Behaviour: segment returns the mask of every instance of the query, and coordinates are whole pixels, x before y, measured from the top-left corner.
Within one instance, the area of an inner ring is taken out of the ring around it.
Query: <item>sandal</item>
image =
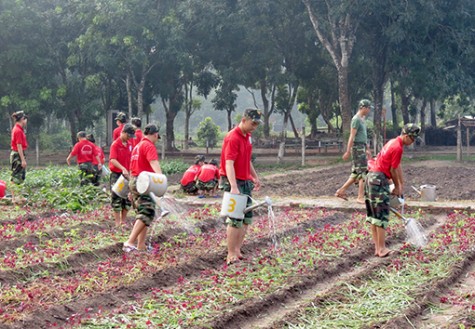
[[[135,246],[128,245],[124,243],[123,247],[122,248],[123,251],[127,253],[132,252],[138,250]]]

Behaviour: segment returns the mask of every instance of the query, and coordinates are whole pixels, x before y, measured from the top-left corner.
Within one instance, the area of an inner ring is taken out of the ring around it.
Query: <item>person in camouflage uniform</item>
[[[216,159],[211,159],[210,163],[206,163],[201,166],[200,170],[197,175],[196,186],[198,190],[202,191],[202,194],[198,197],[205,197],[206,195],[210,195],[216,198],[216,192],[218,185],[219,176],[219,172],[218,163]]]
[[[385,257],[392,253],[385,245],[385,230],[388,226],[388,222],[390,210],[390,180],[392,180],[395,186],[392,195],[401,196],[403,192],[403,178],[401,164],[400,166],[403,152],[403,147],[410,145],[418,138],[421,130],[417,125],[411,123],[405,125],[402,130],[401,135],[387,142],[379,153],[374,164],[367,175],[365,185],[365,201],[367,213],[366,219],[371,225],[372,236],[375,247],[375,256],[381,257]]]
[[[127,214],[131,206],[131,201],[127,198],[122,198],[113,191],[112,188],[122,174],[123,178],[129,179],[130,160],[133,147],[131,140],[135,137],[135,130],[133,126],[128,123],[124,125],[119,137],[112,144],[110,148],[109,162],[110,174],[111,198],[111,205],[113,210],[113,214],[116,226],[119,227],[125,223]]]
[[[346,190],[354,183],[358,182],[359,187],[357,201],[359,203],[364,203],[364,179],[368,169],[367,163],[367,159],[372,157],[369,149],[369,145],[367,139],[367,129],[365,120],[372,108],[371,101],[364,99],[359,102],[359,107],[358,111],[352,119],[351,124],[351,129],[346,152],[342,155],[343,160],[348,160],[351,154],[352,158],[352,171],[348,179],[341,188],[336,191],[335,196],[342,198],[347,200]]]
[[[11,148],[10,161],[12,173],[11,176],[11,182],[18,185],[23,183],[26,177],[26,168],[27,166],[25,150],[26,151],[28,147],[28,143],[26,138],[25,129],[27,122],[28,117],[23,111],[19,111],[12,114],[12,118],[15,122],[14,126],[11,133]]]
[[[162,173],[155,144],[160,138],[158,125],[154,124],[148,124],[144,129],[144,138],[134,148],[132,152],[130,164],[130,175],[129,188],[133,201],[133,205],[136,210],[136,220],[131,233],[128,239],[123,245],[123,251],[128,252],[136,250],[146,251],[146,247],[145,243],[148,228],[154,219],[155,215],[155,202],[149,194],[140,194],[137,190],[137,179],[140,173],[145,172],[152,172],[160,174]]]
[[[95,171],[93,165],[93,158],[95,157],[98,164],[98,170],[101,170],[102,168],[100,157],[95,144],[86,139],[86,132],[81,131],[77,133],[78,142],[74,146],[72,150],[66,160],[69,167],[71,164],[71,159],[76,156],[77,160],[78,166],[81,172],[81,185],[92,184],[94,179]]]

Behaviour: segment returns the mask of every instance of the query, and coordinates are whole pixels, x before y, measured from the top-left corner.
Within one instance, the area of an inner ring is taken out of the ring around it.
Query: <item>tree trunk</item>
[[[131,83],[130,78],[131,80],[130,73],[127,73],[125,84],[126,84],[127,97],[128,105],[128,109],[129,117],[131,116],[133,108],[133,101],[132,97]]]
[[[270,116],[269,109],[269,101],[267,97],[267,83],[265,79],[261,79],[259,82],[261,97],[263,104],[263,116],[264,122],[263,131],[265,139],[270,137],[270,131],[269,120]]]
[[[184,149],[188,151],[189,145],[188,146],[189,134],[189,125],[191,114],[192,101],[191,100],[191,89],[189,95],[188,84],[186,83],[184,84],[185,92],[185,117],[184,142]]]
[[[427,101],[428,100],[424,99],[420,110],[420,118],[421,138],[423,142],[422,144],[425,145],[425,129],[426,115]]]
[[[351,108],[349,101],[348,82],[348,67],[341,67],[338,71],[339,100],[340,104],[341,113],[342,121],[342,130],[345,131],[350,132],[352,115]]]
[[[232,115],[233,109],[227,109],[227,115],[228,127],[228,131],[229,131],[233,128],[232,121]]]
[[[391,110],[393,126],[393,131],[399,131],[399,125],[397,117],[397,109],[395,97],[395,92],[393,88],[393,84],[391,81],[391,89],[390,87],[391,93]]]
[[[293,119],[291,115],[291,113],[289,113],[289,118],[291,125],[294,135],[295,138],[300,138],[297,130],[294,123]]]
[[[435,100],[431,100],[430,103],[430,118],[431,126],[435,128],[436,126],[437,128],[436,115],[436,107]]]
[[[403,124],[406,124],[410,122],[409,115],[409,97],[410,96],[406,95],[405,88],[402,88],[403,92],[401,94],[401,101],[402,105],[401,109],[403,118]]]
[[[68,119],[70,127],[71,144],[72,146],[75,145],[77,138],[77,125],[73,115],[68,115]]]
[[[144,104],[143,99],[144,99],[143,95],[145,87],[146,78],[144,74],[137,89],[137,115],[140,119],[143,116],[144,112]],[[129,113],[129,117],[132,117],[132,113]],[[167,136],[167,140],[169,139]]]

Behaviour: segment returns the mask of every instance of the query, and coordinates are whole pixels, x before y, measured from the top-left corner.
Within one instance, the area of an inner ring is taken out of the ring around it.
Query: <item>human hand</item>
[[[349,153],[348,151],[344,153],[342,157],[342,159],[346,161],[347,160],[348,160],[350,156],[350,151]]]

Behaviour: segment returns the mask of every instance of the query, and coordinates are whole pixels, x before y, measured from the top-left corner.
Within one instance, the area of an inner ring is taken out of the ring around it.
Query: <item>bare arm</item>
[[[355,128],[351,128],[346,151],[343,155],[343,160],[348,160],[351,154],[351,151],[354,144],[354,140],[357,132],[357,129]]]
[[[392,168],[391,166],[390,170],[391,176],[394,183],[395,187],[392,194],[394,194],[398,196],[401,196],[402,195],[403,187],[403,181],[402,170],[401,166],[396,167],[398,168]]]
[[[162,174],[161,168],[158,160],[153,160],[149,162],[151,163],[150,164],[155,173]]]
[[[250,168],[252,178],[253,176],[255,186],[255,190],[258,191],[260,189],[261,183],[260,181],[253,165],[251,161]]]
[[[112,163],[114,167],[121,169],[123,176],[127,178],[129,175],[129,173],[127,169],[123,166],[115,159],[110,159],[110,163]]]
[[[21,166],[24,168],[26,168],[27,165],[22,146],[22,144],[17,144],[18,151],[21,161]]]
[[[240,194],[240,192],[238,188],[237,183],[234,166],[234,160],[226,160],[226,165],[225,163],[226,169],[226,176],[231,186],[231,188],[230,193],[235,194]]]
[[[72,157],[71,153],[70,153],[67,158],[66,161],[69,167],[71,165],[70,162]]]

